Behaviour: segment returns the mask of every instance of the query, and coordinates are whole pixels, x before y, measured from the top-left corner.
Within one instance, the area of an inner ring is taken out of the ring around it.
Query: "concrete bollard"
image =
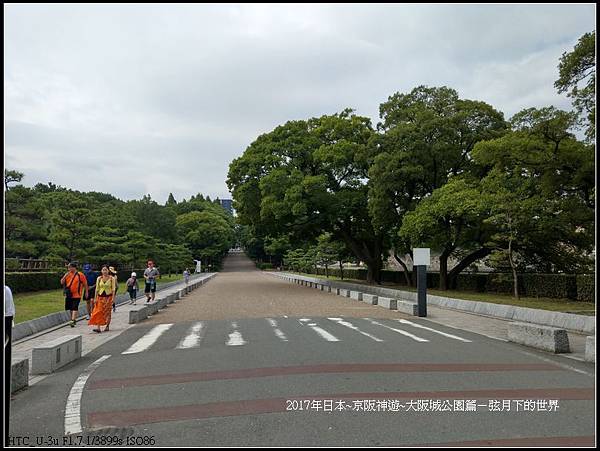
[[[134,324],[139,322],[147,318],[148,314],[148,309],[146,306],[142,306],[131,310],[129,312],[129,324]]]
[[[389,298],[383,297],[378,297],[378,305],[390,310],[397,310],[397,301],[398,300]]]
[[[362,301],[363,299],[363,294],[362,292],[354,291],[350,291],[350,295],[349,297],[355,300]]]
[[[20,359],[12,362],[11,367],[11,394],[19,390],[28,386],[29,374],[29,359]]]
[[[32,353],[32,374],[48,374],[53,372],[67,364],[81,357],[82,349],[82,335],[66,335],[33,348]]]
[[[418,316],[418,304],[409,301],[397,300],[397,306],[396,310],[414,316]]]
[[[522,323],[514,322],[508,324],[508,340],[520,344],[555,353],[566,353],[570,352],[569,340],[566,330],[545,326],[528,323]]]
[[[378,296],[376,295],[367,294],[363,294],[363,302],[364,302],[371,305],[378,305]]]
[[[585,359],[586,361],[595,362],[595,335],[593,336],[589,336],[586,338]]]

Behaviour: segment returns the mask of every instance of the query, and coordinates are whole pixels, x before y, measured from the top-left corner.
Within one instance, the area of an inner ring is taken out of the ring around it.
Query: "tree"
[[[481,186],[485,195],[490,194],[488,202],[495,210],[491,216],[498,214],[506,220],[511,217],[511,230],[499,228],[499,233],[504,234],[504,243],[507,236],[513,236],[512,246],[531,269],[548,272],[561,271],[573,273],[590,270],[593,262],[591,256],[594,246],[594,211],[595,207],[594,152],[593,147],[577,140],[570,130],[574,127],[574,120],[571,114],[551,108],[525,110],[512,118],[513,131],[501,138],[478,143],[473,152],[473,158],[481,170]]]
[[[227,221],[220,216],[208,211],[200,212],[195,211],[177,216],[177,232],[182,237],[192,253],[195,259],[201,258],[204,265],[208,264],[218,266],[223,258],[231,247],[234,241],[234,234],[233,229]]]
[[[595,31],[585,34],[581,37],[571,53],[564,52],[562,56],[558,67],[559,71],[559,79],[555,81],[554,85],[558,90],[559,93],[567,92],[567,96],[572,98],[574,106],[579,115],[586,115],[587,125],[586,135],[589,140],[595,140]],[[583,87],[579,86],[583,83]]]
[[[10,183],[21,182],[22,179],[24,175],[23,173],[17,171],[5,169],[4,173],[4,177],[5,191],[8,192],[10,188],[9,185]]]
[[[167,206],[171,206],[177,204],[177,203],[172,193],[169,193],[169,196],[165,205]]]
[[[375,141],[381,152],[375,158],[370,170],[369,211],[375,228],[390,231],[391,245],[395,259],[403,267],[406,280],[410,286],[409,270],[399,255],[412,254],[411,240],[423,241],[424,237],[410,236],[406,225],[404,233],[400,232],[405,216],[436,190],[442,188],[451,178],[472,171],[471,152],[478,141],[502,136],[506,131],[507,126],[502,114],[484,102],[460,99],[456,91],[447,87],[431,87],[420,86],[406,94],[396,93],[380,106],[382,122],[378,124],[379,135]],[[441,282],[445,287],[447,262],[452,247],[449,242],[440,256]],[[442,221],[437,227],[448,226],[447,230],[439,232],[449,237],[453,234],[451,222]],[[433,207],[432,201],[428,201],[427,208]]]
[[[274,236],[287,234],[294,245],[314,241],[324,231],[331,232],[334,238],[344,241],[357,257],[368,264],[367,280],[372,283],[380,280],[383,254],[386,250],[386,234],[374,229],[367,211],[367,196],[369,180],[368,169],[377,149],[370,145],[374,132],[369,119],[352,114],[352,110],[345,110],[339,114],[301,121],[290,121],[267,134],[259,136],[246,150],[242,156],[231,163],[227,182],[234,199],[234,205],[242,224],[252,225],[258,237]]]
[[[50,224],[50,230],[49,239],[52,243],[49,250],[51,254],[59,256],[67,260],[72,260],[76,258],[83,258],[87,256],[86,248],[88,248],[91,240],[91,233],[96,220],[86,200],[80,195],[67,191],[57,191],[46,194],[44,198],[47,218]]]
[[[266,237],[264,245],[264,249],[267,255],[275,259],[271,261],[275,266],[280,266],[283,261],[284,256],[290,248],[289,238],[284,235],[279,237]]]
[[[489,254],[492,249],[483,245],[489,232],[483,223],[485,215],[485,205],[482,201],[481,193],[474,180],[466,177],[455,177],[442,187],[434,191],[431,196],[421,201],[414,210],[406,213],[401,227],[399,231],[400,237],[410,243],[411,247],[429,247],[440,252],[440,290],[447,290],[452,284],[457,274],[478,259],[482,258]],[[462,260],[457,267],[455,272],[449,275],[447,262],[450,256],[459,252],[462,254]]]

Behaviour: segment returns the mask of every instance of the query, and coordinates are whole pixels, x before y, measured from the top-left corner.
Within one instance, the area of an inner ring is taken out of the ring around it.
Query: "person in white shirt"
[[[15,313],[15,309],[12,292],[9,287],[5,285],[4,311],[5,315],[5,339],[4,352],[5,359],[4,363],[5,369],[5,382],[9,388],[6,394],[6,399],[4,411],[5,413],[5,435],[8,443],[10,409],[11,366],[12,362],[11,352],[12,342],[12,330]]]

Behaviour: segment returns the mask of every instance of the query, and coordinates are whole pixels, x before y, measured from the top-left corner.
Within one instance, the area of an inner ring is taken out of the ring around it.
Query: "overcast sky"
[[[509,117],[524,108],[553,105],[571,110],[569,98],[557,94],[553,84],[558,77],[557,65],[562,52],[571,51],[581,35],[595,29],[595,5],[377,5],[131,5],[80,6],[66,5],[4,5],[5,167],[25,173],[24,185],[50,181],[76,190],[108,192],[124,200],[141,198],[144,193],[163,204],[171,191],[178,201],[200,192],[211,197],[230,198],[225,182],[229,164],[259,135],[293,119],[301,119],[339,112],[347,106],[378,123],[378,105],[396,92],[408,92],[418,85],[451,86],[464,98],[486,101]]]

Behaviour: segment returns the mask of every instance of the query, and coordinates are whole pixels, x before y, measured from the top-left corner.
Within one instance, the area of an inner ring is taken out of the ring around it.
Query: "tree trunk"
[[[377,258],[378,259],[366,261],[368,271],[367,272],[367,283],[372,284],[376,283],[377,284],[381,284],[381,271],[383,265],[381,259]]]
[[[407,265],[402,261],[398,255],[394,252],[393,256],[396,261],[403,267],[404,271],[403,271],[406,282],[408,287],[412,287],[411,278],[409,277],[409,273]]]
[[[492,252],[492,248],[483,247],[473,252],[467,256],[456,265],[448,274],[448,279],[449,287],[454,289],[456,286],[456,279],[459,274],[470,265],[476,261],[487,256]]]
[[[512,239],[509,239],[509,243],[508,252],[509,260],[511,267],[513,275],[514,291],[514,295],[517,300],[521,299],[520,298],[518,288],[518,278],[515,265],[513,260],[512,243]]]
[[[439,289],[444,291],[448,290],[448,259],[450,255],[451,251],[444,250],[439,258],[440,266],[440,282]]]
[[[339,263],[340,269],[340,275],[342,280],[344,279],[343,274],[343,263],[340,259]]]
[[[328,269],[328,264],[326,264],[325,267],[326,274],[326,278],[329,278]]]

